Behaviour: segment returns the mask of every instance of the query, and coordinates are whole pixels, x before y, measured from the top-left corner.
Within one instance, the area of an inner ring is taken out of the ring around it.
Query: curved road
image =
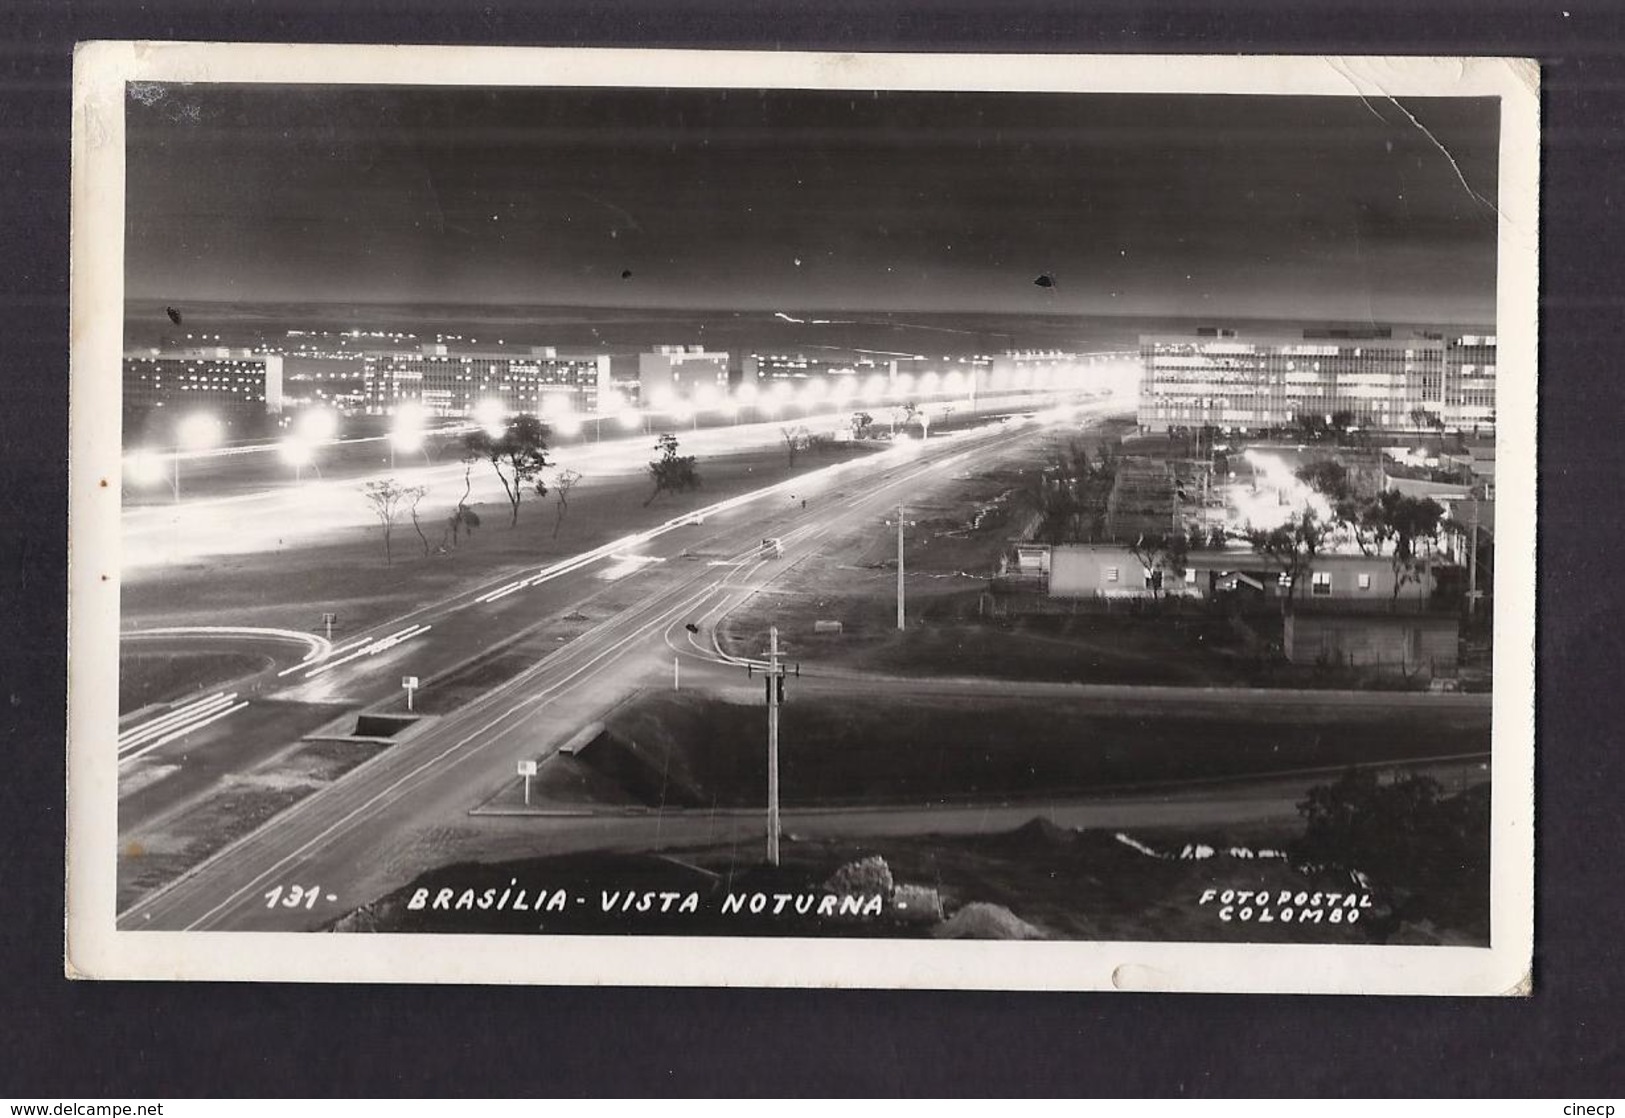
[[[805,510],[777,502],[746,504],[717,512],[688,535],[670,530],[637,546],[638,562],[605,568],[613,550],[533,584],[528,578],[468,591],[398,623],[430,627],[379,654],[335,663],[354,649],[339,648],[330,662],[295,674],[278,697],[332,712],[364,705],[395,686],[409,648],[416,657],[439,647],[446,662],[485,646],[507,616],[518,648],[546,632],[547,618],[567,606],[590,616],[589,628],[512,679],[444,715],[426,729],[292,807],[172,884],[143,898],[118,916],[120,928],[282,930],[313,929],[403,883],[425,868],[459,857],[535,855],[579,849],[725,841],[755,842],[763,821],[751,813],[688,812],[584,818],[471,816],[469,812],[515,776],[515,761],[543,758],[646,681],[670,678],[673,650],[686,657],[685,679],[721,689],[745,686],[739,666],[718,652],[707,628],[694,635],[684,627],[725,614],[791,565],[818,552],[825,536],[875,522],[914,492],[961,469],[982,449],[1039,433],[1041,427],[1011,424],[925,444],[911,459],[895,452],[859,463],[859,477],[832,478]],[[948,829],[991,821],[995,814],[1029,818],[1040,810],[1060,818],[1167,817],[1161,798],[1136,808],[1123,799],[1105,816],[1101,803],[823,812],[785,812],[786,828],[802,833]],[[1397,695],[1365,693],[1215,691],[1190,688],[1103,688],[981,680],[914,680],[911,689],[961,695],[970,690],[1134,699],[1172,703],[1392,705]],[[892,683],[804,666],[801,686],[876,689]],[[1208,795],[1210,803],[1232,798],[1226,812],[1280,812],[1283,792]],[[1487,710],[1488,696],[1407,696],[1400,700]],[[293,910],[268,902],[268,893],[298,884],[317,900]],[[770,535],[782,540],[782,558],[763,557],[760,540]],[[276,702],[262,702],[263,718],[274,719]],[[602,576],[627,567],[617,580]]]

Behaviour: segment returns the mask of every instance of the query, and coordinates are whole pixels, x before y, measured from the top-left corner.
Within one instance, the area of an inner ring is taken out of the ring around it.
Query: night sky
[[[1494,100],[1405,99],[1434,142],[1393,103],[1359,98],[334,87],[330,86],[133,86],[128,104],[127,293],[132,299],[545,304],[759,310],[964,311],[1494,322],[1497,110]]]

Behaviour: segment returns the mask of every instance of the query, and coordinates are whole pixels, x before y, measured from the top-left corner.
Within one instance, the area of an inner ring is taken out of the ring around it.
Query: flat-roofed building
[[[151,350],[127,353],[122,360],[122,403],[127,431],[146,421],[157,411],[207,411],[223,421],[281,413],[283,398],[283,357],[227,347],[207,347],[174,351]]]
[[[601,400],[607,402],[611,392],[610,357],[604,354],[561,355],[552,347],[534,347],[527,353],[502,352],[449,353],[444,345],[430,344],[419,351],[368,355],[363,370],[363,396],[367,414],[387,415],[406,402],[417,404],[429,414],[444,417],[472,416],[486,401],[496,401],[509,414],[549,415],[564,412],[587,414],[599,412]]]
[[[725,351],[708,351],[701,345],[663,345],[639,354],[638,374],[639,398],[644,405],[657,408],[670,401],[688,401],[711,392],[720,397],[728,391],[730,354]]]
[[[1387,328],[1365,330],[1311,330],[1298,334],[1243,334],[1213,328],[1186,335],[1149,335],[1141,338],[1140,427],[1150,431],[1211,426],[1244,431],[1288,427],[1307,417],[1329,418],[1340,413],[1350,414],[1356,426],[1369,429],[1404,430],[1440,425],[1492,431],[1495,417],[1495,337],[1487,335],[1447,336],[1431,333],[1396,339]]]

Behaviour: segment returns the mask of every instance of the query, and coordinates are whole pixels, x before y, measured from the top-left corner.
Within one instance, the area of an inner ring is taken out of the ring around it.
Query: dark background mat
[[[1613,212],[1625,191],[1625,15],[1589,0],[1369,0],[1356,6],[1285,3],[947,3],[847,0],[731,6],[716,2],[321,2],[317,0],[22,3],[0,11],[0,651],[0,961],[0,1095],[47,1100],[115,1095],[762,1093],[1368,1094],[1619,1095],[1622,1084],[1622,828],[1625,608],[1621,593],[1622,229]],[[62,977],[70,59],[73,42],[92,38],[925,50],[1533,55],[1543,66],[1541,495],[1536,995],[1520,1000],[513,988],[453,988],[70,983]]]

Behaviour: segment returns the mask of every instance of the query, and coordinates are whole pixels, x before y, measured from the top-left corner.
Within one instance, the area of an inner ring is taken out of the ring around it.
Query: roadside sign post
[[[415,676],[403,676],[402,681],[403,688],[405,688],[407,697],[407,709],[410,713],[414,708],[414,695],[415,691],[419,686],[419,679]]]
[[[524,806],[529,806],[531,802],[531,778],[537,773],[538,765],[535,760],[520,760],[517,764],[518,775],[522,777],[524,782]]]
[[[673,665],[673,690],[677,692],[680,688],[680,656],[674,654]]]
[[[325,630],[325,636],[328,641],[331,641],[333,627],[336,621],[336,613],[330,612],[324,612],[321,617]]]

